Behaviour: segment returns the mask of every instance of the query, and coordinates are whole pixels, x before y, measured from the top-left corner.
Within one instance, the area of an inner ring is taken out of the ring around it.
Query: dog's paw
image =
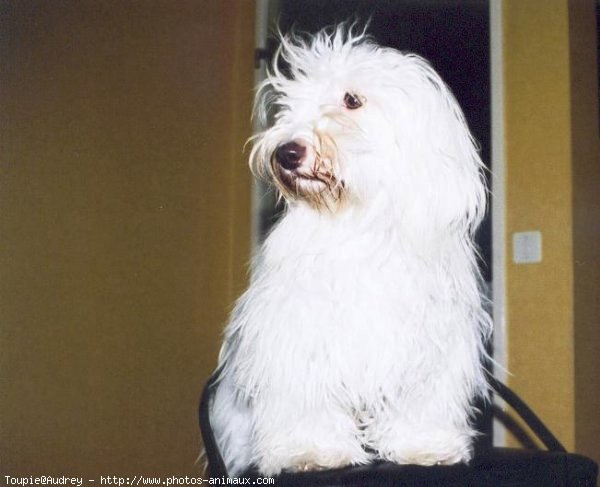
[[[413,432],[409,434],[399,435],[380,444],[378,450],[381,458],[399,464],[409,464],[429,466],[434,465],[449,465],[462,462],[468,462],[472,456],[471,435],[460,431],[440,430],[430,430],[426,432]]]
[[[323,470],[325,468],[317,463],[310,461],[302,461],[304,462],[299,462],[295,465],[287,469],[288,471],[293,472],[307,472]]]
[[[456,452],[449,452],[433,451],[421,448],[417,448],[413,449],[400,449],[388,452],[386,456],[386,459],[395,463],[404,464],[428,466],[437,465],[450,465],[466,461],[466,459]]]
[[[370,455],[366,453],[358,444],[354,447],[346,450],[330,448],[306,448],[302,452],[288,455],[281,454],[276,456],[272,454],[262,459],[258,465],[260,471],[266,475],[274,475],[278,474],[282,471],[293,472],[306,472],[339,468],[350,465],[368,463],[371,459]]]
[[[317,471],[327,469],[339,468],[351,464],[353,459],[346,455],[340,455],[324,454],[324,452],[308,452],[298,457],[293,459],[293,464],[289,467],[285,469],[292,472],[304,472]]]

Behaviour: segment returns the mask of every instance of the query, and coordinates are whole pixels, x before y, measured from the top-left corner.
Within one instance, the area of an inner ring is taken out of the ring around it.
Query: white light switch
[[[528,231],[526,232],[517,232],[513,234],[513,260],[516,264],[539,263],[542,261],[542,235],[540,231]]]

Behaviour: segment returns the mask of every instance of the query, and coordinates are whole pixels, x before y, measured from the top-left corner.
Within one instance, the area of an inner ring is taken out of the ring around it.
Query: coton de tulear
[[[283,36],[267,79],[259,86],[255,111],[264,120],[273,114],[273,126],[255,136],[249,162],[256,174],[271,179],[288,204],[283,217],[261,247],[249,288],[237,303],[226,331],[220,358],[218,388],[210,409],[216,438],[230,473],[237,476],[252,465],[267,476],[286,470],[306,470],[363,464],[378,458],[402,464],[446,464],[468,461],[472,455],[474,400],[488,395],[482,362],[492,322],[484,310],[473,235],[484,214],[486,195],[482,164],[460,108],[443,81],[423,58],[376,45],[364,32],[342,25],[311,37]]]

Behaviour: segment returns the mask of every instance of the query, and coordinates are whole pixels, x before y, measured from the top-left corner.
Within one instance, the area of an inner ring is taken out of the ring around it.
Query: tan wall
[[[597,34],[593,1],[569,0],[570,39],[572,150],[571,154],[573,166],[573,233],[575,376],[575,447],[577,451],[584,452],[600,461],[600,136],[598,98],[598,72],[596,67],[598,47],[595,41]]]
[[[222,1],[111,2],[2,2],[0,41],[0,347],[0,475],[52,474],[61,475],[175,474],[199,473],[195,462],[200,450],[196,413],[200,387],[215,364],[219,335],[232,301],[245,280],[244,266],[249,254],[250,183],[241,146],[248,135],[253,73],[254,2]]]
[[[512,374],[510,383],[533,407],[567,447],[600,458],[598,427],[600,423],[598,411],[600,365],[598,359],[600,351],[599,277],[600,267],[599,250],[600,154],[598,148],[598,106],[596,73],[594,1],[590,0],[575,1],[571,4],[566,0],[533,1],[505,0],[503,9],[506,178],[507,304],[509,370]],[[513,232],[539,229],[543,237],[543,261],[538,264],[513,264],[511,243]]]

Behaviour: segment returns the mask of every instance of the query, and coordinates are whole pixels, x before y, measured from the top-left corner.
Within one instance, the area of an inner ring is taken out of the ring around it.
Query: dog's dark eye
[[[361,97],[358,96],[350,93],[346,93],[344,96],[344,103],[347,109],[354,110],[360,108],[363,104]]]

